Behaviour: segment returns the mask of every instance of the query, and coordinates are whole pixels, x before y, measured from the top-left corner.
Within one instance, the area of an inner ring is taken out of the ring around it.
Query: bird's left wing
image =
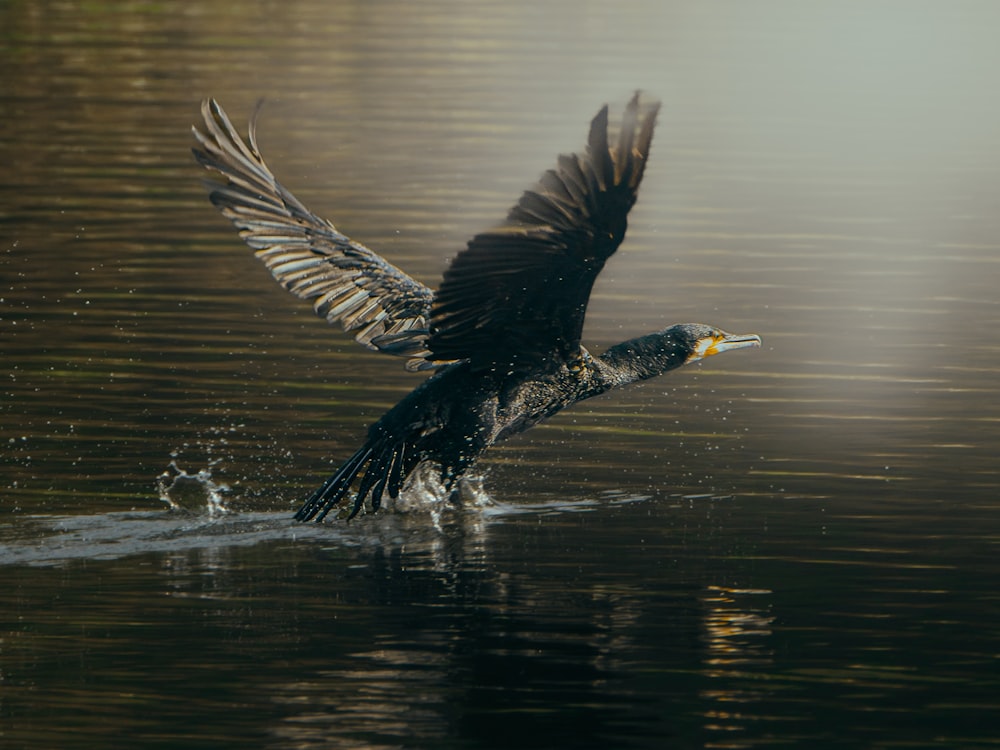
[[[594,280],[624,238],[628,213],[634,203],[648,156],[659,102],[641,102],[638,92],[625,107],[615,141],[609,133],[608,107],[602,108],[592,122],[585,153],[559,156],[557,166],[544,174],[537,185],[524,193],[501,226],[474,237],[448,268],[432,305],[430,336],[426,342],[434,360],[469,359],[476,368],[533,366],[553,358],[568,361],[578,356],[585,312]]]
[[[312,300],[316,313],[332,323],[339,322],[360,343],[369,348],[420,360],[428,353],[424,346],[433,292],[366,247],[339,233],[333,224],[314,214],[277,181],[261,157],[255,138],[255,123],[251,119],[247,142],[240,137],[221,106],[211,99],[202,103],[205,132],[192,128],[200,147],[192,150],[200,164],[222,175],[224,183],[208,181],[210,199],[237,228],[241,236],[283,286],[301,299]]]

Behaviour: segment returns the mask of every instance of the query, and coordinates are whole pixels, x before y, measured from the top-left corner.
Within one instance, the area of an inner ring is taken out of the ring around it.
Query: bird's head
[[[724,352],[747,347],[760,347],[762,338],[754,334],[731,334],[709,325],[696,324],[677,324],[668,330],[687,352],[684,364],[698,361],[707,357]]]
[[[688,323],[674,325],[657,332],[626,341],[609,348],[600,358],[602,362],[616,372],[618,384],[647,379],[681,366],[722,352],[761,345],[760,337],[753,334],[733,335],[709,325]]]

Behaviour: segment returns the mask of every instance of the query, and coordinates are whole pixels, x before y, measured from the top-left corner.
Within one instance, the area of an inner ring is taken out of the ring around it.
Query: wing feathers
[[[310,211],[277,181],[260,155],[253,118],[246,139],[242,139],[221,107],[213,100],[203,102],[204,132],[193,129],[199,145],[193,152],[200,163],[223,177],[223,183],[209,183],[210,197],[282,285],[301,298],[311,300],[318,315],[339,323],[367,348],[409,358],[407,369],[422,369],[458,359],[470,359],[475,366],[535,364],[550,358],[571,359],[578,353],[585,311],[594,279],[621,242],[647,161],[659,103],[641,102],[638,92],[627,104],[613,139],[607,105],[591,121],[585,152],[562,156],[509,212],[506,222],[473,238],[448,269],[437,295],[361,244],[356,243]]]
[[[470,359],[476,367],[490,368],[500,365],[533,366],[553,358],[566,361],[578,355],[585,311],[594,280],[625,235],[628,213],[634,203],[648,153],[659,103],[642,103],[637,93],[625,108],[613,148],[610,144],[608,107],[603,107],[592,120],[584,154],[559,156],[556,167],[544,173],[536,186],[523,194],[502,225],[474,237],[447,270],[431,309],[431,332],[426,344],[436,359]]]
[[[220,174],[225,183],[207,182],[211,200],[236,227],[242,237],[283,286],[298,297],[313,301],[316,312],[333,324],[338,322],[367,348],[420,359],[428,355],[424,343],[433,292],[379,256],[337,231],[333,224],[313,214],[275,179],[258,151],[254,119],[250,123],[247,142],[242,139],[223,110],[214,100],[206,100],[202,106],[205,133],[192,129],[200,147],[192,150],[200,164]],[[380,347],[381,336],[394,335],[395,347]]]

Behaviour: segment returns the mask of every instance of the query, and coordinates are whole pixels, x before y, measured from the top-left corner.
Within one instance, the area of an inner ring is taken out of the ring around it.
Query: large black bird
[[[732,335],[704,324],[681,324],[615,345],[595,358],[580,344],[585,312],[594,279],[622,241],[647,160],[659,102],[641,102],[638,92],[626,106],[615,138],[609,131],[608,106],[602,107],[591,123],[586,151],[564,156],[515,204],[502,224],[475,236],[450,264],[436,293],[311,212],[276,180],[258,151],[253,118],[245,142],[214,99],[202,103],[205,132],[193,129],[200,147],[192,149],[199,163],[223,176],[224,183],[209,182],[210,197],[282,285],[300,298],[314,300],[315,311],[330,322],[338,322],[368,349],[406,357],[409,370],[438,370],[370,427],[365,444],[304,503],[295,519],[321,519],[353,492],[348,520],[366,506],[376,512],[386,494],[395,499],[418,464],[432,461],[448,489],[489,446],[525,430],[577,402],[723,351],[761,345],[757,335]]]

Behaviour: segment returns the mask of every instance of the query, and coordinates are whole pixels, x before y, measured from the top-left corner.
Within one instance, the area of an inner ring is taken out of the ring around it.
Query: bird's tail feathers
[[[407,446],[405,442],[380,441],[375,443],[369,441],[346,462],[304,503],[294,516],[297,521],[321,521],[351,493],[353,487],[358,484],[352,507],[345,520],[351,520],[368,504],[372,513],[379,509],[386,493],[392,500],[398,496],[409,473],[407,465]]]

